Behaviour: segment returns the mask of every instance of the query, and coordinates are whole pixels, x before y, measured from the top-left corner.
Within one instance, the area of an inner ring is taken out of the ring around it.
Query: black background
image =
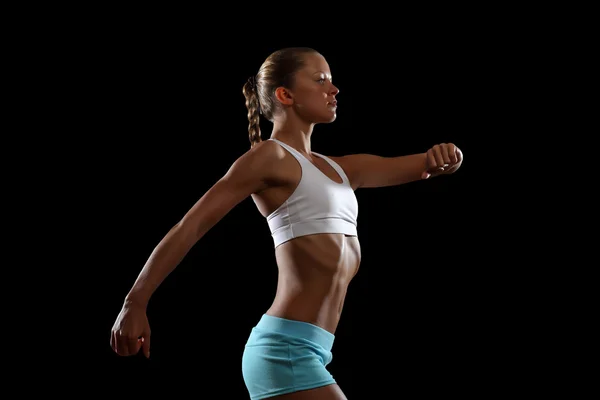
[[[248,335],[274,297],[277,274],[270,229],[248,197],[202,238],[153,296],[147,309],[152,331],[151,358],[117,356],[109,346],[110,331],[124,298],[156,244],[249,146],[242,86],[271,52],[286,46],[312,46],[326,57],[339,92],[337,121],[314,128],[312,150],[328,155],[366,153],[393,156],[424,152],[436,143],[452,142],[462,149],[465,161],[458,173],[396,187],[358,190],[359,211],[358,228],[363,257],[361,267],[350,286],[333,348],[334,357],[329,369],[349,399],[387,398],[382,393],[395,392],[480,394],[490,390],[497,392],[524,378],[517,366],[506,370],[518,328],[501,323],[508,317],[510,299],[519,289],[518,274],[501,261],[508,249],[497,247],[493,237],[499,212],[491,202],[507,194],[498,182],[489,183],[489,138],[499,137],[521,108],[517,103],[504,101],[528,46],[514,47],[510,29],[490,29],[487,19],[426,20],[401,27],[388,20],[382,29],[368,32],[362,23],[336,30],[335,24],[323,23],[323,34],[313,31],[305,36],[294,26],[295,37],[268,26],[234,32],[233,23],[218,30],[200,29],[171,20],[163,25],[153,20],[107,24],[72,42],[71,94],[86,134],[86,150],[77,155],[86,166],[79,193],[72,201],[80,211],[80,268],[74,275],[77,304],[85,304],[86,344],[72,357],[72,382],[94,382],[86,386],[99,394],[165,394],[172,398],[248,398],[241,374],[241,357]],[[262,119],[262,138],[269,138],[271,123]],[[521,355],[520,368],[527,363],[527,356]]]

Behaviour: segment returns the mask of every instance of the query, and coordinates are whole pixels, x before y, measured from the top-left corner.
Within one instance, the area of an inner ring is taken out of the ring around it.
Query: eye
[[[320,83],[321,83],[321,84],[325,82],[325,79],[323,78],[321,78],[316,81]]]

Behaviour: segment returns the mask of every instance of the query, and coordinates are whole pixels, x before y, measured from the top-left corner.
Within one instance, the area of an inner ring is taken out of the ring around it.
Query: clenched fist
[[[136,355],[142,347],[145,356],[149,359],[150,353],[150,328],[146,313],[146,309],[139,305],[126,303],[123,307],[116,320],[111,331],[111,338],[110,340],[111,346],[116,353],[122,356]]]
[[[442,143],[434,146],[427,151],[427,166],[421,177],[424,179],[444,174],[450,174],[455,172],[461,166],[463,159],[462,151],[452,143]]]

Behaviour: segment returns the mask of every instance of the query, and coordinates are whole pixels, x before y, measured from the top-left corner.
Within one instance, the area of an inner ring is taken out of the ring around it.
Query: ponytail
[[[245,104],[248,110],[248,114],[247,115],[249,123],[248,129],[251,148],[262,141],[260,126],[260,107],[257,88],[254,76],[251,76],[243,87],[243,93],[246,99]]]

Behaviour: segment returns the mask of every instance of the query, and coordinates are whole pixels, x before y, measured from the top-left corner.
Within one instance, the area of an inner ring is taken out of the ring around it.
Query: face
[[[335,97],[339,92],[338,88],[332,84],[332,77],[329,66],[324,57],[319,54],[305,54],[306,65],[296,73],[294,86],[290,93],[292,101],[292,106],[301,117],[315,123],[324,123],[333,122],[336,118],[337,102]]]

